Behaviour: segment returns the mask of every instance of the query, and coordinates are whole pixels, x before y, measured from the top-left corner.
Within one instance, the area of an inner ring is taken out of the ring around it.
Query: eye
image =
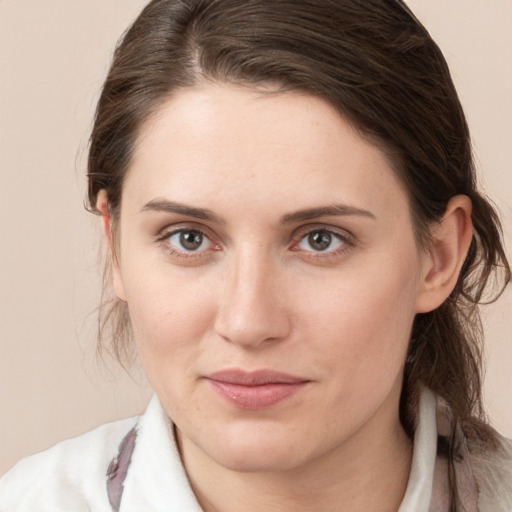
[[[209,248],[212,244],[208,238],[200,231],[191,229],[181,229],[171,234],[167,239],[170,246],[174,249],[181,252],[201,252]]]
[[[301,238],[301,239],[297,246],[300,250],[319,252],[331,252],[337,250],[345,244],[345,241],[342,236],[325,229],[316,229],[318,230],[311,231]]]

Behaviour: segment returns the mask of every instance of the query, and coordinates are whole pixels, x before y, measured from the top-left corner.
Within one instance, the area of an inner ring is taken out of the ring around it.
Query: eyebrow
[[[163,199],[154,199],[144,205],[141,211],[153,211],[173,213],[180,214],[185,216],[194,218],[219,224],[225,224],[224,220],[216,215],[209,209],[198,208],[189,206],[176,202],[170,201]]]
[[[301,210],[284,215],[280,221],[283,224],[287,224],[307,221],[326,216],[361,216],[377,220],[374,214],[367,210],[346,205],[340,204],[332,205]]]
[[[326,216],[362,216],[376,220],[375,215],[367,210],[347,205],[339,204],[310,208],[297,211],[283,215],[280,220],[280,224],[289,224],[307,221]],[[184,204],[164,199],[154,199],[145,204],[141,211],[156,211],[180,214],[185,216],[219,224],[226,224],[225,220],[218,216],[208,209],[192,207]]]

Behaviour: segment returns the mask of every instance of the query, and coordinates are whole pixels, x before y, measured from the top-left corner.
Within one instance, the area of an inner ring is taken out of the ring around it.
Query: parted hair
[[[429,313],[417,314],[413,325],[401,399],[401,420],[410,437],[414,435],[416,402],[420,385],[428,386],[450,405],[453,415],[452,434],[448,444],[452,497],[451,511],[459,510],[453,469],[457,455],[457,432],[462,431],[484,449],[494,449],[497,436],[486,422],[482,402],[482,333],[478,304],[495,300],[511,278],[503,246],[500,222],[495,209],[477,187],[468,125],[442,52],[402,0],[152,0],[119,41],[97,107],[88,158],[88,207],[95,212],[98,192],[105,189],[115,231],[122,200],[123,183],[140,130],[155,111],[176,92],[205,80],[309,93],[330,103],[366,138],[385,152],[408,194],[418,246],[429,251],[430,228],[440,220],[451,197],[463,193],[471,199],[474,236],[455,289],[441,306]],[[113,297],[106,282],[100,309],[99,342],[122,360],[130,355],[132,340],[127,305]]]

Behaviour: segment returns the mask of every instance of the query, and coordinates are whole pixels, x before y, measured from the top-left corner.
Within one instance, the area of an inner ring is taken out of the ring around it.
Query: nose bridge
[[[272,340],[276,341],[285,337],[289,329],[289,319],[281,301],[282,294],[279,263],[274,260],[267,249],[260,247],[256,248],[253,244],[248,244],[233,255],[232,260],[226,269],[226,278],[222,293],[222,300],[217,314],[216,329],[221,336],[231,342],[248,347],[255,347],[263,342]]]

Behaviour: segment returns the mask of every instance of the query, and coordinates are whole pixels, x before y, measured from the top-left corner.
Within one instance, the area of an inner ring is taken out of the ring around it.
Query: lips
[[[251,372],[230,369],[211,374],[206,379],[211,388],[215,392],[225,401],[238,408],[256,410],[269,408],[278,404],[295,394],[305,387],[311,381],[285,373],[268,370],[262,370]]]

